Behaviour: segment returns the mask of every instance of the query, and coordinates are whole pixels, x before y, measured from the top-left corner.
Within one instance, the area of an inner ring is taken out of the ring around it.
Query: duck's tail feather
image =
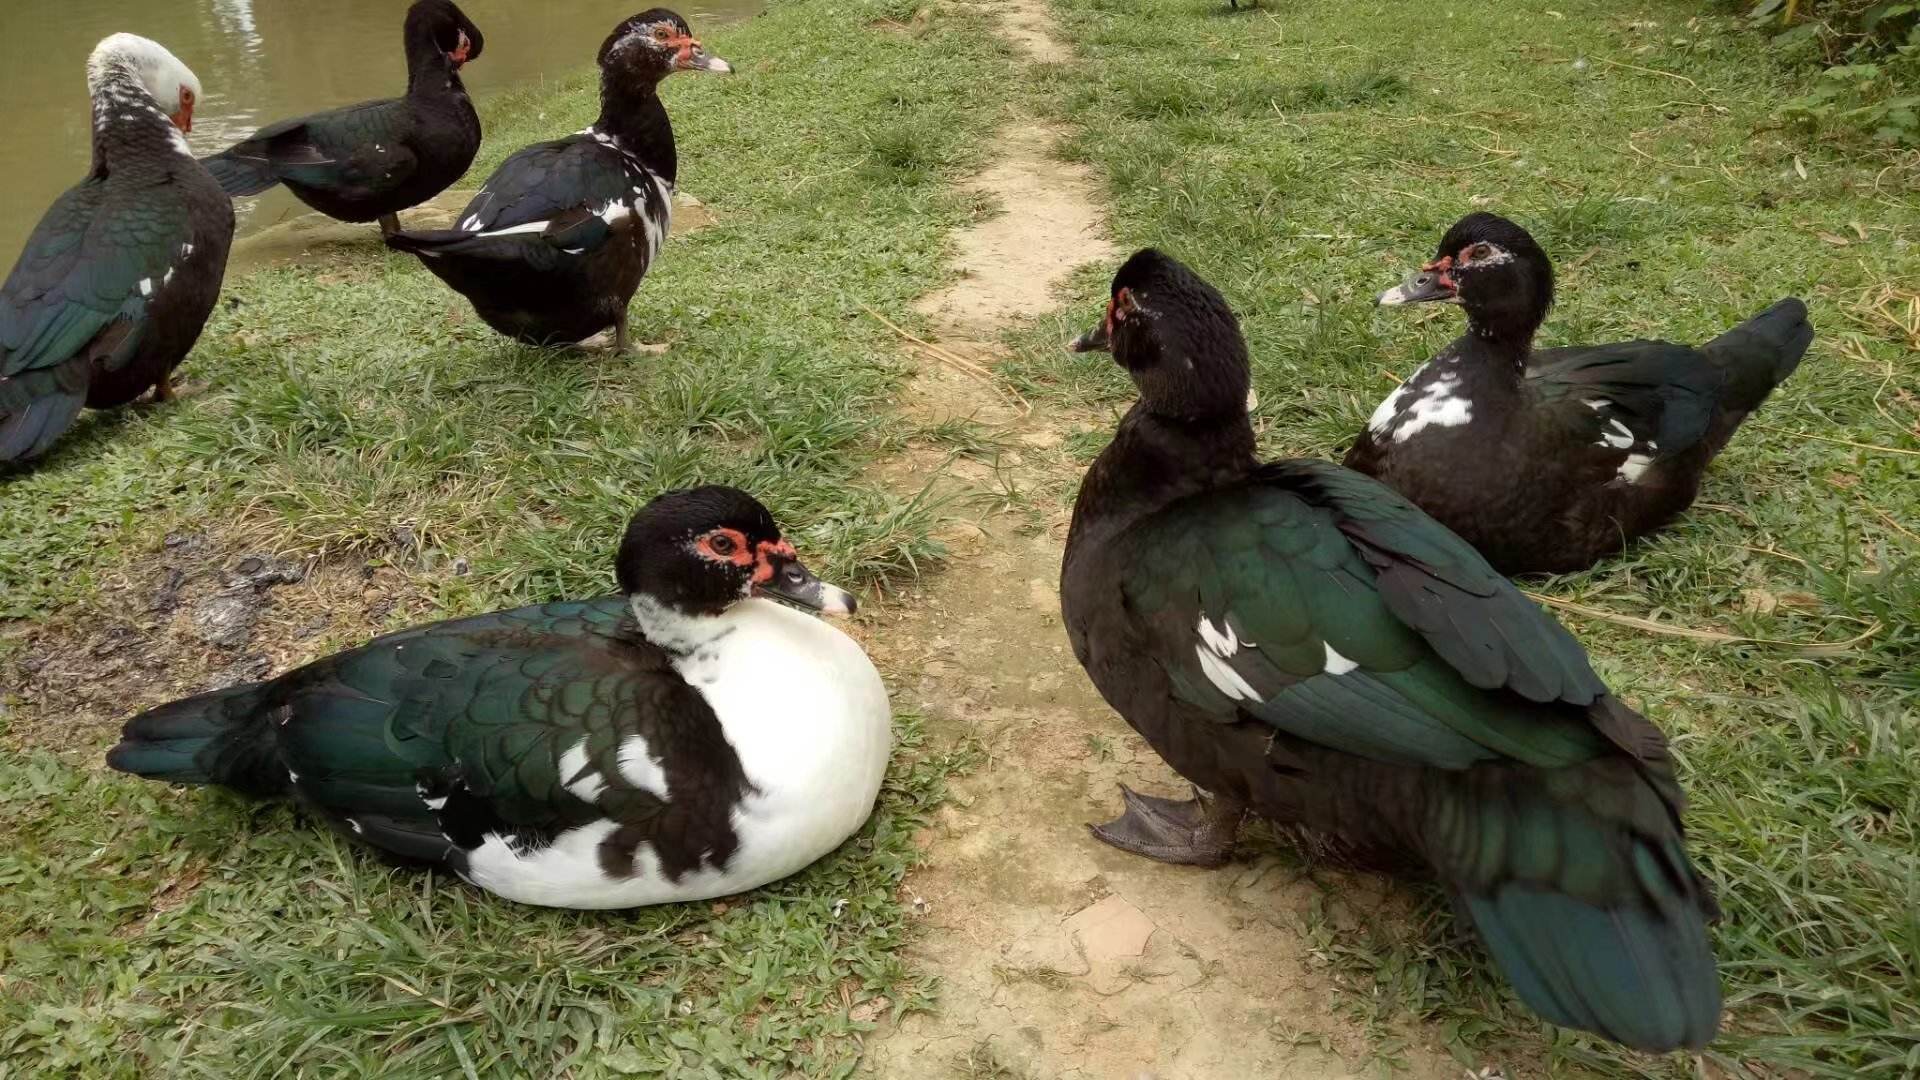
[[[1708,434],[1710,450],[1718,454],[1743,420],[1764,402],[1768,395],[1795,371],[1815,336],[1805,304],[1799,298],[1787,297],[1707,343],[1701,349],[1708,359],[1727,374]]]
[[[254,682],[165,704],[136,716],[124,726],[121,742],[108,752],[107,764],[117,770],[156,780],[193,784],[217,784],[251,795],[266,797],[287,793],[290,778],[279,759],[266,692],[268,684]]]
[[[224,192],[231,197],[256,195],[278,184],[279,180],[272,163],[261,157],[235,155],[239,147],[234,147],[222,153],[199,159],[219,184]]]
[[[41,455],[71,426],[84,404],[86,386],[68,386],[59,371],[32,371],[7,379],[0,379],[0,465],[26,461]]]
[[[1458,898],[1492,956],[1524,1003],[1553,1023],[1590,1031],[1642,1051],[1660,1052],[1705,1046],[1716,1035],[1721,1011],[1721,992],[1702,912],[1681,901],[1668,905],[1593,903],[1566,893],[1514,882],[1480,895],[1459,894]]]
[[[1500,765],[1445,777],[1442,801],[1425,806],[1425,832],[1431,863],[1522,1000],[1545,1018],[1652,1053],[1704,1046],[1717,1031],[1722,996],[1706,925],[1719,914],[1709,885],[1688,859],[1680,819],[1682,800],[1663,754],[1650,760],[1612,756],[1550,770]]]

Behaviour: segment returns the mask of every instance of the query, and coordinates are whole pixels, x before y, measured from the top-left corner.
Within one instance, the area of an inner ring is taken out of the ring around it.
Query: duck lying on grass
[[[881,679],[859,646],[844,633],[769,597],[825,613],[851,613],[854,598],[808,573],[761,503],[734,488],[706,487],[661,495],[634,516],[617,556],[620,595],[496,612],[395,633],[265,681],[199,695],[132,718],[107,761],[115,769],[159,780],[220,785],[257,797],[290,797],[338,829],[399,861],[441,867],[504,898],[537,905],[599,909],[708,898],[747,890],[794,873],[832,850],[861,826],[874,804],[890,756],[890,706]]]
[[[500,166],[459,216],[455,229],[400,233],[387,239],[392,247],[419,255],[428,269],[471,301],[477,314],[496,331],[531,345],[573,345],[612,327],[617,351],[628,349],[627,308],[669,231],[677,162],[673,131],[656,87],[674,71],[730,72],[728,63],[706,53],[679,14],[655,8],[620,23],[599,50],[602,106],[598,119],[583,132],[520,149]]]
[[[1685,852],[1681,793],[1662,732],[1607,691],[1576,641],[1454,534],[1383,484],[1331,463],[1303,459],[1259,463],[1245,403],[1250,380],[1247,350],[1233,314],[1213,288],[1175,260],[1148,249],[1127,260],[1113,280],[1106,318],[1075,346],[1110,349],[1141,394],[1087,474],[1075,505],[1062,573],[1062,614],[1075,653],[1106,700],[1177,770],[1208,794],[1180,803],[1123,790],[1126,813],[1093,831],[1109,845],[1164,861],[1216,866],[1227,859],[1245,811],[1321,835],[1374,861],[1417,864],[1440,880],[1524,1002],[1548,1018],[1651,1052],[1706,1045],[1717,1029],[1721,994],[1706,927],[1717,906]]]
[[[1745,418],[1794,371],[1815,336],[1802,301],[1787,297],[1699,348],[1652,340],[1532,351],[1532,341],[1553,300],[1552,263],[1524,228],[1493,214],[1475,212],[1448,229],[1435,259],[1401,285],[1380,295],[1380,304],[1453,301],[1467,313],[1467,332],[1413,374],[1381,404],[1345,459],[1345,465],[1386,482],[1471,543],[1502,573],[1569,572],[1587,568],[1635,538],[1666,524],[1694,502],[1705,470]]]
[[[234,230],[232,205],[208,172],[195,161],[181,132],[190,129],[201,86],[196,76],[166,48],[144,37],[119,33],[103,39],[88,58],[88,87],[92,102],[92,165],[86,178],[56,199],[27,241],[0,292],[0,464],[38,458],[68,429],[82,407],[119,407],[152,388],[155,401],[168,399],[170,375],[195,345],[220,293]]]

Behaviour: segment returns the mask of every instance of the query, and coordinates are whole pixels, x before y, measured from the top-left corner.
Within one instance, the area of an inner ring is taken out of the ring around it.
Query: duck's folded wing
[[[461,214],[453,231],[478,239],[535,234],[574,255],[603,244],[617,230],[633,226],[636,216],[664,223],[667,211],[666,192],[649,177],[622,166],[617,152],[600,148],[584,135],[526,147],[505,161]]]
[[[231,194],[247,194],[258,189],[234,191],[213,160],[226,159],[277,179],[342,196],[369,195],[406,181],[418,167],[418,159],[407,144],[415,128],[415,119],[403,100],[385,98],[269,125],[206,164]]]
[[[117,336],[102,356],[110,368],[130,351],[140,321],[151,298],[171,280],[171,272],[186,256],[190,229],[184,204],[150,188],[119,192],[91,182],[71,190],[56,201],[30,237],[0,295],[0,376],[53,368],[82,353],[111,324],[123,320],[130,324],[126,336]]]
[[[1225,719],[1249,714],[1297,738],[1376,760],[1459,769],[1499,757],[1549,767],[1594,758],[1610,739],[1637,754],[1663,752],[1658,730],[1612,701],[1573,637],[1490,568],[1471,547],[1382,484],[1329,463],[1302,461],[1269,466],[1253,482],[1175,503],[1129,535],[1123,591],[1136,629],[1183,698]]]
[[[690,800],[675,795],[702,790],[724,814],[745,783],[706,702],[669,668],[665,656],[622,627],[622,603],[608,600],[552,604],[437,624],[384,638],[302,669],[285,696],[286,718],[278,742],[298,796],[364,838],[406,857],[436,859],[498,838],[518,852],[537,850],[571,828],[608,819],[615,827],[607,842],[626,858],[665,829],[686,834]],[[674,870],[681,844],[656,844],[664,868]]]
[[[1694,348],[1662,341],[1638,340],[1605,345],[1543,350],[1529,360],[1527,383],[1551,415],[1581,434],[1583,440],[1604,451],[1619,451],[1651,461],[1672,457],[1698,444],[1707,433],[1725,375]]]

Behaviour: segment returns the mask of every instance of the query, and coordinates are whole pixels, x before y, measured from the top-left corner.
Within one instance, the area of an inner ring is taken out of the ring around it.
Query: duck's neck
[[[716,615],[691,614],[669,606],[654,598],[643,594],[629,594],[628,607],[642,635],[651,643],[673,655],[683,657],[691,654],[729,632],[731,628],[726,611]]]
[[[1193,418],[1175,418],[1153,413],[1142,403],[1136,403],[1119,424],[1114,439],[1089,468],[1076,503],[1069,544],[1077,545],[1107,537],[1176,500],[1243,480],[1256,465],[1254,432],[1246,412]]]
[[[619,149],[635,158],[671,186],[677,180],[677,157],[672,129],[666,109],[658,97],[656,83],[623,84],[602,78],[602,109],[592,128],[597,134],[610,138]]]
[[[458,68],[433,40],[431,35],[422,35],[420,39],[408,41],[406,51],[408,74],[408,96],[466,95],[466,91],[458,73]]]
[[[1516,371],[1523,370],[1530,354],[1533,340],[1544,317],[1544,312],[1510,312],[1469,310],[1467,331],[1470,338],[1478,343],[1482,349],[1494,354]]]
[[[193,159],[186,140],[140,81],[130,60],[111,55],[94,63],[89,70],[89,87],[92,98],[92,174],[100,177],[141,162],[164,163],[169,159]]]

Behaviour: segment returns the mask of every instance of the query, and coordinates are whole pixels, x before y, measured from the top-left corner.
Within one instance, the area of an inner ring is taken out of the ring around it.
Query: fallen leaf
[[[1800,179],[1805,180],[1808,176],[1807,170],[1799,155],[1794,155],[1793,162],[1794,169]]]
[[[1780,604],[1779,598],[1769,591],[1759,588],[1742,589],[1741,613],[1762,615],[1771,614]]]
[[[1857,221],[1853,221],[1848,223],[1861,241],[1865,241],[1869,239],[1868,231],[1862,224]]]
[[[1846,238],[1836,234],[1828,232],[1822,232],[1817,234],[1820,240],[1835,246],[1842,247],[1849,246],[1851,241]]]

